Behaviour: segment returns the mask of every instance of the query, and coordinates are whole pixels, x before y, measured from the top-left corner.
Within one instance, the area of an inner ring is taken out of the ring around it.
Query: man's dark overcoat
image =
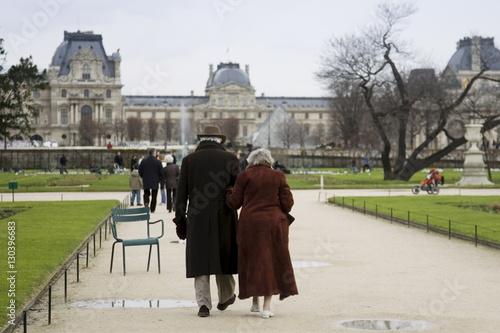
[[[139,168],[139,173],[143,181],[143,189],[151,189],[156,190],[159,188],[159,184],[163,174],[163,168],[162,163],[155,157],[151,155],[141,161]]]
[[[238,159],[234,154],[227,152],[221,144],[211,141],[202,141],[194,152],[186,156],[182,161],[177,191],[176,204],[176,221],[181,221],[187,211],[186,264],[186,274],[188,278],[204,275],[223,274],[237,274],[237,256],[236,231],[237,213],[225,204],[227,186],[233,186],[237,175],[240,171]]]

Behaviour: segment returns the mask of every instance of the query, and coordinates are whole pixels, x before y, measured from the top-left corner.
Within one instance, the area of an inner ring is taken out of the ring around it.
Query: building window
[[[151,118],[155,119],[156,117],[156,112],[152,112],[152,114]]]
[[[319,119],[323,119],[323,113],[319,113]]]
[[[137,110],[136,117],[140,119],[141,118],[141,114],[139,110],[138,112]]]
[[[105,112],[105,122],[108,123],[112,123],[112,109],[106,109]]]
[[[245,138],[248,134],[248,127],[247,126],[243,126],[243,136],[245,136]]]
[[[66,98],[67,96],[67,90],[66,89],[62,89],[61,92],[61,96],[62,98]]]
[[[106,90],[106,98],[111,98],[111,90],[107,89],[109,90]]]
[[[89,98],[89,90],[85,89],[84,92],[84,98]]]
[[[81,108],[81,119],[88,118],[92,119],[92,108],[90,106],[86,105]]]
[[[89,65],[88,64],[84,64],[82,68],[82,79],[87,80],[91,78],[91,69]]]
[[[40,97],[40,92],[38,90],[34,90],[33,92],[33,96],[35,99],[39,99]]]
[[[258,118],[262,118],[262,114],[260,111],[258,114]]]
[[[309,119],[309,114],[307,113],[305,113],[305,119]]]
[[[223,117],[223,112],[220,112],[219,117],[221,120]]]
[[[247,119],[247,112],[244,112],[243,117],[245,119]]]
[[[236,105],[236,97],[235,95],[231,95],[230,98],[230,105],[231,107],[235,107]]]
[[[68,124],[68,110],[66,109],[61,109],[60,118],[60,122],[63,126],[64,125]]]
[[[206,112],[204,112],[204,118],[208,118],[208,113]]]
[[[218,102],[216,103],[220,106],[223,106],[223,97],[221,96],[218,97]]]
[[[40,112],[41,112],[39,108],[35,108],[33,111],[33,114],[34,124],[39,124]]]

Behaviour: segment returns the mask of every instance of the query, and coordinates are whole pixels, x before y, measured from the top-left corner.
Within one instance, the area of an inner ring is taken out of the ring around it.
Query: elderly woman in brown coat
[[[280,300],[292,295],[298,294],[288,246],[289,225],[287,215],[294,203],[292,194],[283,172],[270,168],[274,161],[268,149],[257,149],[248,156],[248,168],[238,175],[234,187],[227,190],[227,205],[235,210],[241,208],[237,231],[238,257],[239,299],[245,299],[253,296],[252,312],[260,312],[258,296],[264,296],[262,318],[268,318],[274,316],[270,308],[272,295],[280,294]]]

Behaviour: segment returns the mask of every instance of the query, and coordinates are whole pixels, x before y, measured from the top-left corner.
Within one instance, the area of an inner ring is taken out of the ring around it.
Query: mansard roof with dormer
[[[102,59],[102,71],[105,76],[115,77],[115,60],[121,60],[119,53],[115,53],[111,56],[107,56],[102,41],[102,35],[95,34],[92,32],[80,32],[72,33],[65,31],[64,34],[64,40],[57,48],[52,58],[50,66],[56,66],[60,68],[58,76],[68,75],[70,72],[70,63],[74,55],[84,49],[90,49]]]

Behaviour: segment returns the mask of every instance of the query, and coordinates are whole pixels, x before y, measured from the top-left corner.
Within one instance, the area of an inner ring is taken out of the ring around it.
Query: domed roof
[[[249,78],[248,73],[240,69],[239,64],[233,63],[220,63],[217,68],[217,69],[210,77],[207,83],[207,87],[216,86],[221,86],[225,85],[229,83],[237,83],[246,86],[251,86]]]
[[[479,70],[479,68],[473,68],[474,64],[483,62],[487,64],[490,70],[500,70],[500,51],[495,47],[493,38],[472,37],[474,38],[464,38],[457,43],[457,50],[451,58],[447,67],[457,74],[458,71],[469,70]],[[474,59],[479,54],[479,58]],[[483,68],[484,64],[481,64],[481,68]]]
[[[52,58],[51,66],[60,66],[65,56],[68,44],[68,42],[69,41],[65,40],[58,46]]]

